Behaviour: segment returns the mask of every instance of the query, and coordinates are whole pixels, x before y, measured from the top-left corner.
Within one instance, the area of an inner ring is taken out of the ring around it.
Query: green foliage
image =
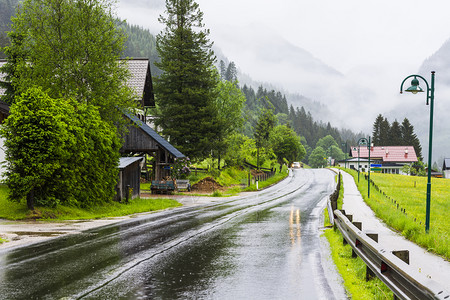
[[[316,145],[316,147],[321,147],[324,149],[328,149],[332,146],[336,146],[337,147],[338,145],[334,138],[330,135],[328,135],[320,139],[319,140]]]
[[[26,196],[29,209],[35,205],[53,207],[61,203],[88,206],[111,200],[115,192],[114,188],[117,176],[118,151],[121,145],[115,128],[102,120],[96,108],[91,105],[77,103],[70,99],[52,99],[39,88],[30,88],[27,92],[16,98],[16,102],[11,106],[10,114],[0,131],[1,136],[5,138],[6,156],[6,182],[10,189],[9,199],[20,203]]]
[[[183,153],[193,159],[202,159],[208,156],[217,138],[219,130],[218,113],[215,106],[215,101],[217,97],[217,72],[213,64],[215,59],[211,49],[212,45],[208,39],[209,31],[204,29],[202,21],[203,15],[197,3],[192,0],[166,0],[166,16],[161,16],[159,20],[167,27],[157,36],[157,49],[162,62],[156,64],[163,72],[160,77],[156,79],[155,84],[156,103],[159,109],[156,124],[162,128],[162,133]]]
[[[189,169],[190,160],[187,156],[182,158],[175,158],[175,161],[173,165],[172,176],[172,178],[179,179],[185,179],[188,177],[191,172],[190,167]]]
[[[226,165],[231,166],[239,166],[243,164],[246,159],[252,155],[252,146],[254,149],[254,141],[246,136],[240,133],[234,133],[229,136],[226,140],[228,150],[224,157]],[[249,142],[253,141],[253,143]]]
[[[41,1],[25,0],[21,5],[16,17],[13,18],[11,37],[11,45],[6,50],[8,57],[10,76],[12,94],[17,95],[25,91],[31,86],[41,86],[53,98],[66,97],[73,97],[79,102],[97,106],[103,119],[116,122],[122,119],[121,112],[116,109],[128,110],[133,106],[132,102],[133,96],[132,91],[124,84],[129,76],[125,61],[118,61],[122,54],[125,37],[122,31],[118,30],[114,22],[113,5],[109,0],[81,0],[76,2],[67,0],[47,0]]]
[[[271,132],[269,138],[269,143],[274,152],[277,157],[279,163],[282,164],[285,158],[290,162],[302,160],[306,153],[305,149],[301,143],[300,139],[294,131],[285,125],[277,125]]]
[[[316,168],[326,166],[327,162],[326,158],[326,154],[325,150],[321,147],[319,146],[314,149],[309,157],[308,161],[311,167]]]
[[[219,165],[222,154],[223,156],[227,151],[227,138],[238,130],[243,125],[244,119],[243,121],[242,111],[245,101],[245,97],[241,91],[237,86],[237,82],[223,81],[219,80],[217,88],[217,97],[215,103],[216,109],[218,113],[218,120],[219,128],[214,147],[214,150],[218,153]]]

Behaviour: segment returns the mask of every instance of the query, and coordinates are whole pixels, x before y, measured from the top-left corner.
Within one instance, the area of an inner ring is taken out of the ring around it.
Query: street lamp
[[[347,168],[347,141],[344,143],[342,143],[342,146],[346,145],[345,146],[345,168]]]
[[[429,132],[428,165],[428,170],[426,206],[426,214],[425,229],[427,233],[429,232],[430,222],[431,191],[431,177],[432,155],[432,145],[433,123],[434,97],[434,93],[435,89],[434,87],[435,79],[435,71],[432,71],[431,74],[431,87],[425,78],[419,75],[411,75],[405,78],[402,82],[400,89],[400,93],[404,92],[403,91],[403,85],[406,80],[412,77],[414,77],[411,82],[411,87],[407,88],[405,91],[415,94],[419,92],[424,92],[420,86],[418,78],[422,79],[426,85],[426,105],[430,105],[430,119]]]
[[[368,165],[368,198],[370,198],[370,160],[371,162],[370,154],[372,145],[371,144],[371,138],[369,137],[368,139],[364,138],[360,138],[358,141],[358,183],[359,181],[359,158],[360,154],[359,153],[360,149],[360,145],[366,145],[369,152],[368,160],[369,158]]]

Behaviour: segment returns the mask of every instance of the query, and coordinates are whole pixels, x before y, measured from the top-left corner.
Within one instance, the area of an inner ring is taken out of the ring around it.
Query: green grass
[[[427,177],[422,177],[371,173],[371,178],[379,189],[388,196],[385,196],[371,185],[371,198],[367,198],[367,180],[365,180],[363,174],[360,174],[360,183],[357,182],[357,172],[352,170],[346,170],[353,176],[363,197],[366,202],[380,219],[384,220],[390,227],[399,232],[408,239],[422,246],[428,250],[444,257],[448,260],[450,259],[450,220],[448,212],[450,211],[450,180],[437,178],[432,178],[432,185],[430,223],[430,229],[428,235],[425,231],[426,191],[426,187]],[[397,210],[397,203],[399,207]]]
[[[95,207],[88,209],[84,209],[59,205],[55,208],[36,207],[34,211],[29,211],[26,206],[26,203],[18,203],[7,201],[7,187],[0,185],[0,218],[12,220],[30,219],[31,218],[47,220],[64,220],[87,219],[95,219],[128,215],[132,214],[160,210],[180,206],[182,205],[175,200],[167,199],[133,199],[127,204],[115,202],[111,202],[104,205]]]
[[[393,294],[389,289],[382,281],[375,277],[368,281],[365,280],[366,272],[366,265],[359,257],[355,258],[352,258],[352,250],[350,245],[343,245],[343,238],[341,234],[338,230],[328,229],[325,231],[325,235],[331,246],[331,252],[332,258],[336,266],[344,281],[344,285],[347,292],[353,300],[364,299],[393,299]]]
[[[275,175],[271,177],[264,181],[259,181],[258,184],[258,189],[262,189],[278,182],[287,177],[289,173],[287,171],[287,167],[283,164],[281,171],[282,172],[276,171]],[[244,187],[244,191],[256,191],[256,184],[251,184],[251,185],[245,188]]]
[[[375,277],[368,281],[365,280],[366,272],[366,265],[359,257],[355,258],[351,258],[352,250],[350,245],[343,245],[343,238],[339,230],[329,229],[325,229],[324,234],[330,245],[332,259],[336,266],[338,271],[343,278],[345,289],[352,299],[393,299],[393,294],[389,289],[382,281]],[[338,209],[342,209],[342,205],[344,190],[343,183],[341,185],[338,202]],[[324,215],[324,226],[327,227],[331,225],[328,216],[328,212],[325,208]]]

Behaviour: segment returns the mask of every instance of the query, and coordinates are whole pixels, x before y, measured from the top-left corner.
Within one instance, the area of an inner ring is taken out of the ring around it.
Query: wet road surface
[[[336,275],[330,267],[329,258],[324,255],[320,245],[319,219],[325,198],[334,191],[334,173],[328,170],[313,170],[295,169],[289,177],[280,183],[261,192],[244,194],[240,198],[202,206],[181,208],[152,214],[116,224],[89,230],[81,234],[65,236],[29,246],[0,252],[0,299],[233,299],[342,299],[345,295]]]

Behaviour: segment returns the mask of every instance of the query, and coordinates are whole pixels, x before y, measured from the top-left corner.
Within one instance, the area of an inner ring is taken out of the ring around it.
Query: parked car
[[[300,168],[301,166],[299,162],[293,162],[291,167],[294,168]]]

